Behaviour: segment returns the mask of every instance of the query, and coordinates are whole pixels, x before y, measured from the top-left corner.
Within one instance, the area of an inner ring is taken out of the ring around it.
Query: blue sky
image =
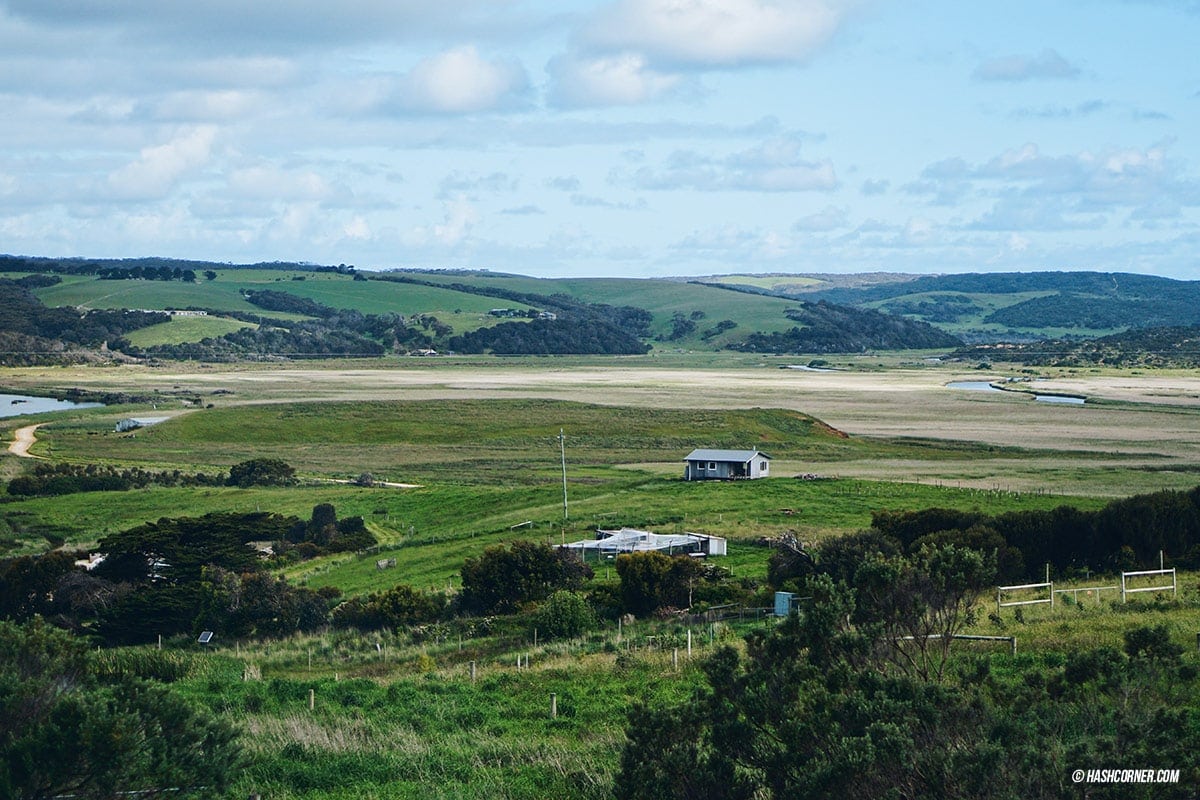
[[[1195,0],[621,0],[544,2],[515,0],[211,0],[189,3],[136,0],[0,0],[0,252],[36,255],[111,257],[154,255],[236,262],[294,260],[364,267],[473,267],[544,276],[654,276],[749,272],[939,272],[1095,269],[1200,279],[1200,58],[1200,3]]]

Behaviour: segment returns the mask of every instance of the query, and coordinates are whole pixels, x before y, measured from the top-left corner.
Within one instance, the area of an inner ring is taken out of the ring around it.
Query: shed
[[[579,554],[585,561],[590,557],[598,559],[624,553],[655,551],[670,554],[683,554],[697,556],[726,555],[727,543],[724,538],[695,533],[669,534],[659,534],[631,528],[622,528],[615,530],[596,530],[596,538],[565,544],[565,548]]]
[[[126,418],[117,421],[114,432],[121,433],[156,424],[170,419],[170,416],[158,416],[156,417]]]
[[[769,476],[769,464],[770,456],[755,449],[750,450],[696,449],[685,458],[685,480],[738,479],[750,479]]]

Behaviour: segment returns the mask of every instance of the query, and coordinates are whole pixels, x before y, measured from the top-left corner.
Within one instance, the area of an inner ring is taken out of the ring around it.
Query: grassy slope
[[[542,279],[522,277],[463,276],[440,273],[430,273],[414,276],[441,283],[464,283],[546,295],[563,293],[587,302],[638,306],[654,314],[652,326],[655,336],[669,334],[674,313],[687,315],[696,310],[705,311],[706,317],[698,321],[695,333],[676,342],[656,343],[657,348],[688,347],[712,347],[700,339],[700,334],[720,321],[732,318],[739,327],[713,341],[718,344],[732,337],[740,338],[750,331],[785,331],[796,324],[782,315],[785,309],[796,305],[795,301],[729,291],[702,285],[661,280],[641,279]]]
[[[437,586],[456,574],[463,559],[488,545],[516,537],[537,539],[588,538],[595,527],[635,526],[660,531],[697,531],[745,541],[791,529],[809,540],[866,527],[873,511],[941,505],[997,511],[1058,505],[1063,498],[926,485],[842,480],[798,481],[786,476],[754,482],[688,483],[679,480],[680,460],[693,446],[761,447],[779,459],[900,458],[968,461],[983,450],[971,446],[847,439],[803,413],[775,410],[708,411],[606,407],[555,401],[509,400],[499,401],[371,402],[272,404],[197,410],[126,437],[111,433],[112,413],[94,413],[52,422],[39,431],[42,446],[57,459],[213,472],[248,457],[283,457],[313,479],[373,472],[377,478],[421,483],[418,489],[374,488],[315,483],[292,489],[164,489],[32,499],[7,504],[0,513],[19,512],[59,530],[71,543],[88,546],[105,533],[162,516],[262,509],[305,517],[316,503],[332,502],[341,516],[363,515],[381,540],[383,556],[397,558],[399,569],[382,574],[374,569],[376,554],[340,557],[292,568],[292,577],[357,592],[379,589],[398,580]],[[569,523],[563,532],[559,454],[555,437],[560,426],[568,432]],[[728,565],[760,573],[768,551],[748,545],[734,548]],[[35,533],[18,538],[20,551],[37,551],[45,545]],[[988,457],[1020,459],[1023,453],[991,450]],[[624,464],[653,465],[653,469],[620,467]],[[1101,502],[1082,498],[1085,507]]]
[[[83,462],[106,461],[160,468],[214,469],[257,456],[283,457],[304,473],[348,478],[369,470],[382,479],[411,482],[448,481],[470,484],[512,485],[541,481],[559,466],[558,430],[566,430],[569,463],[575,468],[604,469],[617,465],[663,462],[677,465],[693,447],[760,448],[778,459],[835,461],[840,458],[886,457],[967,460],[984,451],[971,445],[865,440],[845,436],[804,413],[777,409],[708,410],[604,406],[553,400],[495,400],[387,401],[266,404],[200,409],[138,432],[134,438],[112,433],[112,422],[125,413],[97,412],[55,422],[39,432],[57,458]]]
[[[289,316],[263,310],[245,301],[240,294],[241,289],[267,289],[285,292],[317,301],[335,308],[348,308],[369,314],[396,313],[405,315],[430,314],[451,325],[458,334],[500,321],[487,315],[488,310],[498,305],[495,299],[439,288],[380,282],[354,281],[350,276],[267,270],[217,270],[219,276],[213,281],[200,280],[195,284],[153,281],[104,281],[90,277],[65,277],[61,284],[36,291],[41,300],[51,306],[71,305],[86,308],[132,308],[151,309],[201,307],[224,311],[240,311],[268,316]],[[522,303],[503,303],[509,307],[526,308]]]
[[[233,319],[210,315],[203,317],[173,317],[171,321],[130,332],[126,337],[135,346],[144,348],[162,344],[177,344],[189,342],[197,342],[210,337],[214,338],[249,327],[257,327],[257,325]]]

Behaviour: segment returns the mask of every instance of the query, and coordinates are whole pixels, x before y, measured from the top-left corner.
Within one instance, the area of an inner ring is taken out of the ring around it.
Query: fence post
[[[473,685],[476,681],[476,661],[472,660],[470,663],[470,678]]]
[[[689,628],[687,636],[687,655],[689,659],[692,657],[692,632]]]
[[[309,693],[308,706],[310,711],[314,710],[315,706],[315,689],[310,688]]]
[[[679,651],[678,647],[673,649],[672,660],[672,669],[676,671],[678,670],[678,659]],[[1198,647],[1200,647],[1200,632],[1197,636],[1198,642]]]
[[[550,693],[550,715],[551,719],[555,719],[557,716],[557,693]]]

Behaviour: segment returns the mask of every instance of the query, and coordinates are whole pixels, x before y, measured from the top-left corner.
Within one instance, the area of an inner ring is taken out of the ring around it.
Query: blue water
[[[946,384],[947,388],[974,391],[1000,392],[1003,390],[993,387],[989,381],[958,381]]]
[[[958,381],[946,384],[947,388],[971,391],[998,392],[1004,391],[993,386],[987,381]],[[1076,405],[1081,405],[1085,404],[1085,398],[1063,396],[1034,394],[1035,400],[1039,402]]]
[[[1042,402],[1065,404],[1074,404],[1081,405],[1085,403],[1085,398],[1049,395],[1036,395],[1036,400]]]
[[[0,394],[0,418],[10,417],[64,410],[102,406],[102,403],[78,403],[50,398],[20,395]]]

